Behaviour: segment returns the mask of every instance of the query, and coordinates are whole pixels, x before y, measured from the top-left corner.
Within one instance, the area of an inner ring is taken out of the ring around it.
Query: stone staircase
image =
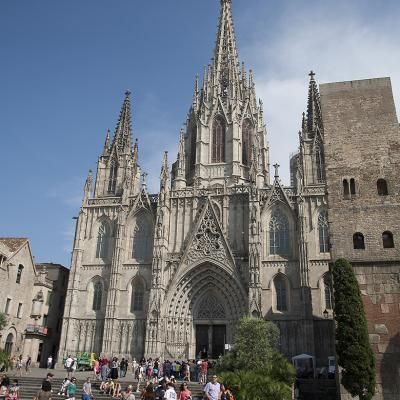
[[[20,388],[20,395],[22,400],[32,400],[40,388],[41,387],[42,379],[33,377],[26,376],[24,377],[18,377]],[[199,400],[203,398],[202,385],[196,382],[191,382],[189,385],[189,389],[192,393],[192,400]],[[99,389],[100,383],[92,381],[92,391],[94,400],[111,400],[113,396],[100,393]],[[65,400],[67,396],[58,396],[57,393],[61,386],[63,379],[61,378],[52,378],[52,387],[53,391],[52,400]],[[77,379],[77,392],[75,398],[77,400],[81,399],[82,391],[82,387],[85,380],[81,380]],[[137,388],[137,382],[122,381],[121,386],[122,390],[125,390],[128,384],[132,384],[135,389]],[[135,392],[135,399],[140,400],[140,394]],[[176,387],[178,392],[180,385],[183,382],[178,381]],[[143,384],[140,385],[140,391],[143,387]]]

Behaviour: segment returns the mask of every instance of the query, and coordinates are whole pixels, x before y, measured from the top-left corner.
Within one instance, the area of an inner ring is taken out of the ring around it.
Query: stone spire
[[[179,142],[179,146],[178,151],[177,160],[173,167],[174,171],[174,175],[173,186],[174,189],[181,189],[186,187],[186,167],[185,144],[185,133],[183,129],[181,129]]]
[[[309,74],[310,78],[309,87],[308,97],[307,114],[307,128],[309,135],[313,136],[317,130],[317,126],[321,131],[322,126],[321,107],[320,102],[320,98],[318,89],[317,84],[314,78],[315,74],[312,70]]]
[[[111,130],[107,129],[107,132],[105,141],[103,151],[103,156],[108,156],[110,151],[110,131]]]
[[[120,153],[130,153],[132,144],[132,132],[131,115],[130,96],[131,92],[129,90],[125,92],[125,97],[120,114],[114,135],[113,140],[111,151],[116,150]]]

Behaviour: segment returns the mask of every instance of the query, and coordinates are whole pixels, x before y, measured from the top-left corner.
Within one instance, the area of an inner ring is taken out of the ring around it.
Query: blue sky
[[[0,236],[29,237],[37,261],[56,262],[69,266],[74,228],[72,217],[78,214],[84,181],[89,169],[95,170],[97,158],[102,149],[107,128],[114,129],[126,88],[132,91],[134,137],[139,137],[140,161],[143,169],[148,172],[150,190],[156,191],[163,150],[169,150],[170,161],[175,160],[179,133],[191,102],[195,73],[200,74],[212,56],[219,12],[219,0],[70,0],[66,1],[42,0],[1,0],[0,5],[0,116],[2,189]],[[233,10],[240,58],[254,71],[257,94],[263,100],[268,132],[271,163],[280,162],[283,183],[289,183],[289,154],[297,150],[297,130],[306,104],[309,69],[315,69],[319,83],[387,76],[391,77],[397,109],[400,103],[400,25],[398,21],[400,1],[301,1],[233,0]]]

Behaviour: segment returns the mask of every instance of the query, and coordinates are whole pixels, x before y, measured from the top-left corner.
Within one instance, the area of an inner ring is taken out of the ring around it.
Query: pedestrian
[[[75,400],[76,390],[76,378],[73,377],[71,380],[71,381],[67,388],[67,393],[68,399],[66,400]]]
[[[167,389],[164,395],[164,399],[169,400],[176,400],[177,398],[177,396],[174,385],[171,381],[167,383]]]
[[[83,389],[82,400],[91,400],[92,396],[92,393],[90,380],[89,376],[86,380],[86,381],[83,386]]]
[[[178,400],[190,400],[191,398],[191,392],[188,388],[188,384],[185,382],[183,382],[180,387],[179,396],[178,395]]]
[[[67,388],[70,383],[70,379],[67,377],[65,377],[61,385],[59,392],[56,394],[61,395],[66,395]]]
[[[118,358],[114,357],[111,363],[111,367],[110,376],[112,380],[118,379]]]
[[[31,363],[32,361],[31,356],[28,356],[27,360],[25,364],[25,366],[26,374],[30,373],[30,369]]]
[[[132,364],[132,373],[134,377],[134,379],[137,378],[137,372],[138,364],[135,357],[134,359],[133,357]]]
[[[42,381],[42,385],[41,389],[45,392],[51,392],[52,390],[52,388],[51,381],[55,374],[49,373],[45,376],[47,377]]]
[[[17,376],[22,377],[22,366],[23,368],[22,360],[22,356],[19,356],[17,360],[16,359],[16,364]]]
[[[220,395],[220,384],[218,383],[217,376],[213,375],[211,381],[207,383],[205,387],[204,388],[204,393],[207,399],[210,400],[218,400]]]
[[[228,386],[224,385],[225,384],[220,384],[220,400],[234,400],[234,398]]]
[[[51,369],[53,365],[52,366],[53,362],[53,357],[50,355],[47,360],[47,369]]]
[[[17,400],[21,398],[20,395],[19,390],[20,388],[17,379],[14,379],[12,384],[10,386],[8,392],[7,400]]]
[[[148,382],[147,386],[143,390],[141,398],[144,400],[155,400],[155,395],[153,385],[151,382]]]
[[[74,363],[73,357],[72,359],[71,355],[68,355],[67,359],[65,360],[64,367],[66,369],[67,373],[67,377],[70,378],[71,376],[72,370],[73,372],[72,365],[73,361]]]
[[[128,363],[125,359],[124,356],[121,360],[120,365],[120,377],[122,378],[126,376],[127,366],[128,368]]]
[[[133,393],[133,387],[134,386],[130,385],[127,387],[127,391],[124,393],[122,398],[125,400],[135,400],[135,397]]]

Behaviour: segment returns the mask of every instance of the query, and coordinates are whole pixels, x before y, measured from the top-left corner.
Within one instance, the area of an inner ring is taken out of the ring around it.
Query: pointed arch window
[[[287,256],[289,253],[289,226],[288,219],[282,211],[278,209],[273,212],[271,218],[269,225],[269,233],[270,255],[276,255]]]
[[[333,308],[333,295],[332,284],[331,275],[328,273],[324,275],[323,281],[324,289],[325,309],[328,310],[332,310]]]
[[[253,135],[253,126],[250,120],[249,119],[245,119],[242,126],[242,164],[245,165],[249,165],[251,160],[252,137]]]
[[[350,190],[349,183],[347,179],[344,179],[343,182],[343,197],[345,200],[350,199]]]
[[[142,282],[138,280],[132,282],[132,287],[131,308],[131,312],[143,311],[144,307],[144,286]]]
[[[4,349],[5,353],[10,354],[12,353],[14,341],[14,337],[12,333],[9,333],[6,339],[5,345]]]
[[[394,248],[394,243],[393,236],[392,232],[388,231],[386,231],[382,233],[382,236],[383,248]]]
[[[350,193],[351,195],[355,195],[356,193],[356,187],[355,180],[356,179],[352,178],[350,180]]]
[[[194,125],[191,129],[190,138],[191,136],[190,143],[190,147],[191,145],[190,152],[190,168],[192,172],[195,168],[196,160],[196,148],[197,134],[197,130],[195,126]]]
[[[94,285],[93,297],[92,310],[95,311],[99,311],[101,308],[102,301],[102,297],[103,287],[101,282],[99,281],[97,281]]]
[[[353,234],[353,248],[356,249],[365,249],[364,235],[361,233],[359,232],[357,232]]]
[[[108,223],[104,222],[100,225],[97,238],[96,254],[96,258],[103,258],[103,259],[107,257],[108,253],[109,232],[109,228]]]
[[[118,168],[117,163],[114,159],[111,163],[110,168],[109,180],[108,185],[108,192],[111,194],[115,194],[117,178]]]
[[[278,275],[274,280],[275,293],[276,299],[276,310],[281,312],[286,311],[288,310],[287,293],[287,284],[286,280],[282,275]]]
[[[388,190],[387,183],[385,179],[378,179],[377,182],[377,191],[379,196],[387,196],[388,194]]]
[[[151,258],[152,244],[152,239],[151,228],[150,224],[148,220],[144,214],[139,214],[136,219],[136,223],[132,235],[132,258],[138,261],[147,261]]]
[[[225,162],[225,137],[226,125],[224,120],[220,117],[216,117],[213,124],[212,141],[212,163],[220,163]]]
[[[324,253],[329,252],[329,236],[328,217],[327,213],[324,209],[324,211],[321,211],[318,217],[318,225],[319,241],[319,245],[320,253]]]
[[[18,284],[21,282],[22,274],[24,267],[21,263],[18,267],[16,281],[17,285]]]
[[[315,152],[316,173],[317,183],[321,183],[325,182],[325,176],[324,171],[325,167],[324,162],[324,155],[322,150],[320,146],[317,146]]]

